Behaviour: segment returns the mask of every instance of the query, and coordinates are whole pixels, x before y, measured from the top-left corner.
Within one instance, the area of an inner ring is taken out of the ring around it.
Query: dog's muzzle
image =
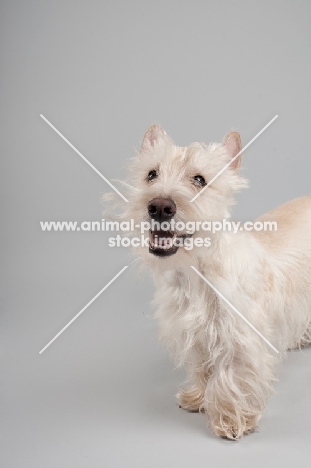
[[[151,230],[149,234],[149,252],[160,257],[166,257],[176,253],[179,247],[173,244],[177,237],[176,233],[166,230],[162,230],[161,228],[156,230]],[[151,219],[159,223],[168,222],[176,215],[176,203],[171,199],[158,197],[151,200],[148,205],[148,213]]]

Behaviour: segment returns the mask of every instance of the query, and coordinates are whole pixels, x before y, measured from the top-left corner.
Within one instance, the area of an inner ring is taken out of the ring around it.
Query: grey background
[[[126,250],[109,249],[105,233],[42,233],[39,220],[96,220],[101,218],[100,195],[108,190],[106,184],[38,116],[42,113],[109,179],[125,177],[124,166],[150,124],[160,123],[179,145],[186,145],[193,141],[219,141],[232,128],[240,130],[245,145],[276,113],[280,118],[246,151],[244,174],[251,179],[251,188],[240,195],[234,218],[251,219],[285,201],[310,192],[310,2],[302,1],[53,1],[1,1],[0,20],[1,42],[1,294],[1,439],[0,466],[7,468],[147,467],[200,467],[293,466],[310,461],[311,375],[310,350],[292,353],[281,367],[276,396],[272,397],[258,432],[235,444],[216,438],[206,426],[204,415],[188,414],[177,407],[174,396],[184,378],[183,372],[174,370],[167,354],[157,342],[157,324],[151,317],[152,282],[147,278],[139,281],[129,268],[71,327],[40,356],[37,352],[124,266],[133,261]]]

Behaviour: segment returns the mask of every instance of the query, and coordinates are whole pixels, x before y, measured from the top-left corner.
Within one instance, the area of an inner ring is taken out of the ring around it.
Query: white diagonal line
[[[93,169],[114,191],[127,202],[128,202],[127,198],[105,177],[95,168],[93,164],[89,162],[87,158],[80,153],[68,140],[52,123],[41,114],[40,113],[40,117],[58,134],[75,152]]]
[[[95,301],[112,283],[129,267],[125,266],[113,279],[109,281],[109,283],[104,286],[100,292],[96,294],[90,302],[72,319],[67,324],[63,329],[55,335],[55,337],[38,353],[41,354],[60,336],[77,318]]]
[[[262,338],[268,345],[271,348],[278,354],[279,352],[259,331],[256,327],[253,326],[251,322],[248,321],[244,315],[240,312],[223,296],[221,292],[216,289],[197,269],[193,266],[190,267],[209,285],[231,308],[234,312],[236,312],[239,317],[243,320],[256,332],[258,336]]]
[[[238,158],[240,154],[244,151],[262,134],[278,117],[278,115],[277,115],[272,119],[263,127],[261,131],[257,133],[253,139],[249,141],[249,143],[243,147],[241,151],[237,153],[237,155],[232,158],[213,178],[209,181],[207,185],[202,188],[191,200],[190,202],[192,202],[196,200],[215,180]]]

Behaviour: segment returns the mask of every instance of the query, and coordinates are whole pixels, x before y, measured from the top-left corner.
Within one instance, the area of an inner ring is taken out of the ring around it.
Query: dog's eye
[[[202,187],[206,185],[206,182],[203,176],[199,175],[197,175],[193,177],[193,179],[196,185],[198,185],[202,186]]]
[[[156,170],[153,170],[149,172],[147,179],[148,181],[152,181],[154,179],[158,176],[158,174]]]

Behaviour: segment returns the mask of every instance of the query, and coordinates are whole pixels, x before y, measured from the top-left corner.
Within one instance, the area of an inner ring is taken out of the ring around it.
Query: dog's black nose
[[[151,218],[159,222],[166,221],[170,220],[176,213],[176,206],[173,200],[166,198],[154,198],[149,202],[148,207],[148,212]]]

